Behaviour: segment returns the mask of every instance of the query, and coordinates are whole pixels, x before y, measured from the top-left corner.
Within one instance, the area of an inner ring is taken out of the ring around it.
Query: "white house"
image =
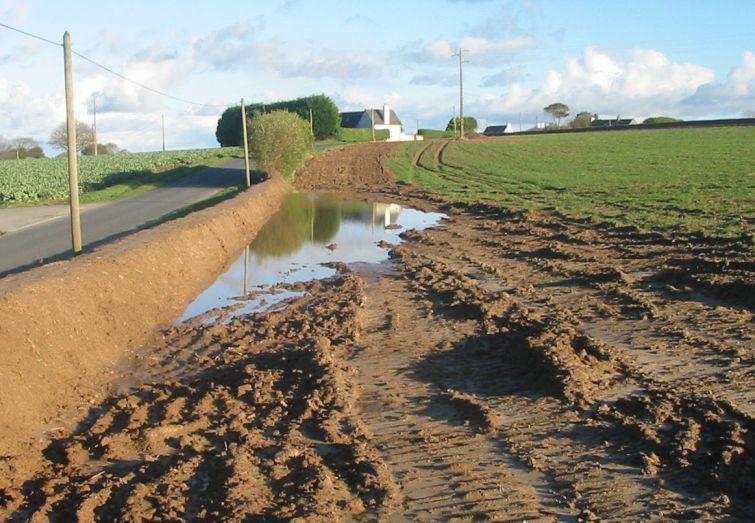
[[[622,118],[618,116],[614,119],[604,119],[594,118],[591,120],[590,127],[617,127],[633,125],[638,125],[640,121],[634,118]]]
[[[346,128],[374,128],[376,130],[389,130],[389,136],[388,141],[411,141],[417,138],[413,135],[407,135],[403,133],[403,126],[395,112],[390,108],[388,104],[384,104],[383,109],[366,109],[362,111],[346,112],[340,113],[341,119],[341,127]]]

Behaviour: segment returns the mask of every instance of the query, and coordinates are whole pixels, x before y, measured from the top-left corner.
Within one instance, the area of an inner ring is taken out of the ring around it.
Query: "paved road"
[[[82,232],[84,251],[144,227],[148,223],[176,210],[213,196],[223,188],[243,182],[244,174],[244,160],[232,160],[220,165],[193,173],[167,186],[125,199],[87,207],[81,214]],[[41,209],[36,219],[42,222],[0,235],[0,277],[10,273],[17,272],[48,262],[71,257],[71,243],[70,218],[67,212],[63,216],[55,217],[54,212]],[[0,210],[0,221],[6,212],[13,210]],[[8,213],[8,223],[12,222]],[[33,219],[23,216],[24,220]],[[0,230],[4,229],[0,222]]]

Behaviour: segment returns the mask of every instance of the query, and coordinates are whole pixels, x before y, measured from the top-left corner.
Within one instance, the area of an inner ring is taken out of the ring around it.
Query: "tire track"
[[[403,305],[413,295],[404,282],[383,274],[366,286],[367,310],[359,351],[352,361],[359,371],[359,381],[362,388],[361,413],[374,441],[401,487],[402,505],[383,516],[400,515],[414,521],[433,521],[467,517],[471,514],[492,520],[530,520],[555,521],[559,515],[569,514],[553,492],[554,488],[548,478],[523,466],[503,449],[498,441],[480,432],[487,430],[477,422],[473,406],[463,401],[450,402],[448,394],[436,384],[425,381],[417,375],[417,360],[426,354],[413,348],[411,332],[419,327],[426,335],[421,347],[445,347],[454,342],[453,335],[435,323],[430,311],[422,308],[410,312]],[[476,321],[467,321],[455,326],[456,338],[462,338],[465,330],[476,328]]]

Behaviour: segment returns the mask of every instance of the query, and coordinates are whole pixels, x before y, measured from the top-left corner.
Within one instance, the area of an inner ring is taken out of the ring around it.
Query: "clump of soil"
[[[343,358],[357,333],[356,316],[362,294],[359,280],[351,274],[304,286],[307,296],[293,301],[283,312],[250,316],[212,324],[192,323],[166,332],[164,342],[143,357],[159,359],[148,367],[154,381],[112,396],[94,407],[73,432],[54,439],[43,449],[38,470],[29,477],[7,476],[0,484],[4,512],[12,519],[24,520],[41,514],[56,519],[103,520],[290,519],[306,516],[307,521],[331,521],[377,510],[391,497],[392,480],[377,452],[369,445],[362,422],[354,413],[355,391]]]

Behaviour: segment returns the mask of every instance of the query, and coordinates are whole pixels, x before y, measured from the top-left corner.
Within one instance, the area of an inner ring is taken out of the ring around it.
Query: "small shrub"
[[[294,172],[311,149],[313,139],[310,132],[309,123],[296,114],[284,111],[276,111],[255,116],[251,121],[250,138],[250,147],[259,169],[269,174],[279,174],[291,179]]]

